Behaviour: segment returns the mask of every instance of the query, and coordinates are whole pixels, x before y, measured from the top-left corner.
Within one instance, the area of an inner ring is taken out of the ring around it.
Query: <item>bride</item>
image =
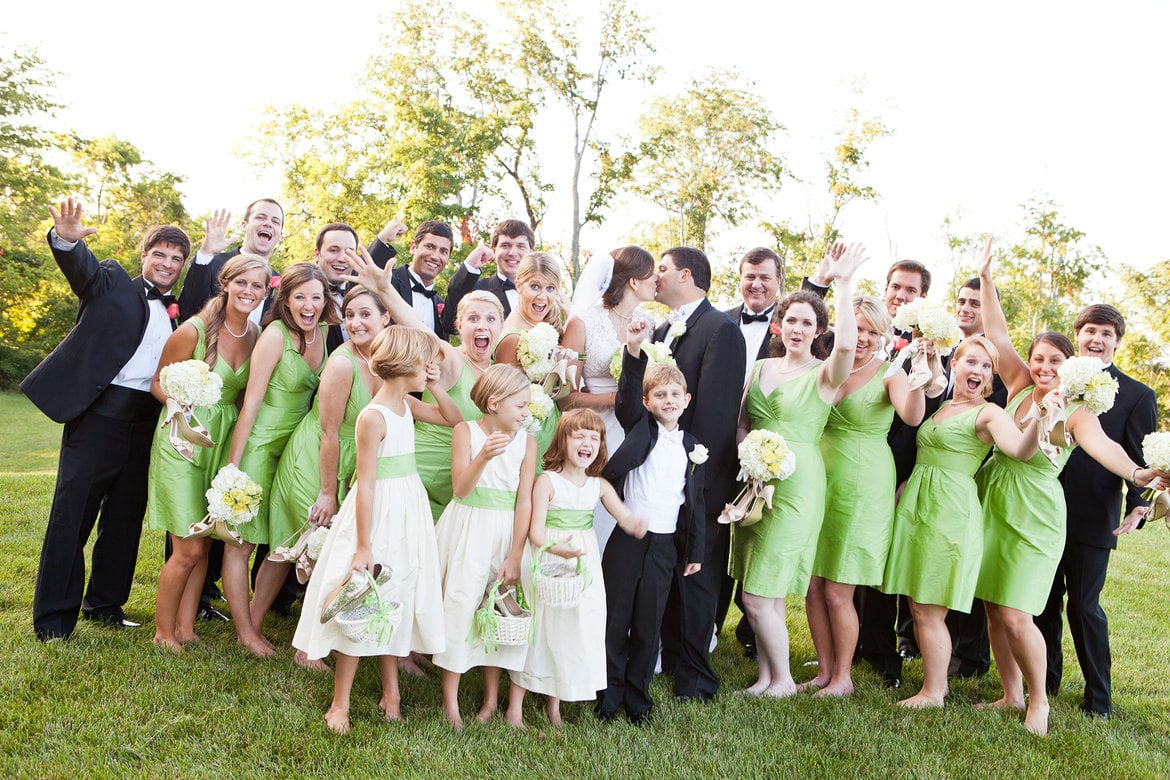
[[[637,308],[640,304],[655,300],[657,276],[653,255],[641,247],[627,246],[593,258],[586,266],[576,287],[571,314],[562,342],[565,347],[585,354],[582,388],[568,396],[563,408],[589,408],[600,414],[606,425],[606,450],[611,455],[625,438],[614,411],[617,383],[610,369],[611,359],[623,343],[627,325],[635,318],[651,319]],[[595,514],[594,527],[602,552],[615,524],[614,519],[599,503]]]

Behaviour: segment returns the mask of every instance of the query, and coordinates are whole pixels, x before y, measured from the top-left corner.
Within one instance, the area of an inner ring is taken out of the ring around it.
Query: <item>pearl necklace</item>
[[[856,368],[851,370],[849,373],[851,375],[855,374],[862,370],[870,364],[876,357],[876,353],[871,353],[871,357],[863,364]]]
[[[375,378],[379,378],[377,374],[373,370],[369,363],[369,357],[363,354],[356,344],[351,344],[350,347],[353,353],[364,362],[368,372]]]
[[[314,344],[317,336],[317,330],[318,329],[314,328],[312,334],[312,339],[307,339],[304,335],[302,330],[302,338],[306,347]]]
[[[480,366],[472,359],[463,346],[460,346],[460,351],[466,364],[478,375],[482,375],[486,369],[486,368]]]
[[[954,406],[963,405],[977,401],[986,400],[981,397],[974,397],[961,401],[957,401],[952,398],[950,402],[950,406]]]
[[[225,318],[223,325],[224,329],[232,336],[238,339],[244,338],[248,332],[248,324],[246,319],[245,323],[245,329],[242,334],[238,334],[232,331]]]
[[[815,362],[818,358],[812,357],[806,361],[794,367],[786,368],[777,368],[778,373],[790,373],[798,370]]]

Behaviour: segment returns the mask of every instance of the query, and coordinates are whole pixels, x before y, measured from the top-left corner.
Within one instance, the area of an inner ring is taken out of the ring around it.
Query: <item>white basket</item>
[[[532,617],[527,612],[519,616],[511,616],[497,615],[495,635],[497,645],[512,646],[520,646],[529,644],[529,635]]]
[[[551,562],[541,565],[534,575],[535,588],[537,601],[542,605],[552,608],[573,608],[578,606],[584,586],[583,578],[576,565],[563,562]]]
[[[369,621],[378,611],[376,607],[360,604],[352,608],[338,613],[334,619],[343,635],[352,642],[359,643],[365,642],[370,638],[369,629]],[[391,602],[392,606],[388,616],[389,622],[396,630],[401,622],[402,610],[401,603]]]

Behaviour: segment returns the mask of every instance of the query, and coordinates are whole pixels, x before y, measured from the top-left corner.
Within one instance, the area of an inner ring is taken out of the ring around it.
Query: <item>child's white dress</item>
[[[584,570],[588,584],[583,590],[578,606],[571,608],[554,608],[543,605],[530,582],[533,576],[531,565],[538,548],[531,548],[526,552],[523,572],[527,591],[534,607],[535,637],[522,672],[512,676],[516,683],[531,692],[556,697],[564,701],[592,701],[607,685],[605,638],[606,616],[606,598],[598,543],[592,522],[600,491],[600,478],[587,476],[584,486],[578,487],[558,473],[545,471],[554,485],[546,520],[546,541],[559,541],[571,535],[575,546],[584,550]],[[546,552],[545,561],[569,561]]]
[[[308,585],[299,622],[293,640],[293,647],[305,651],[311,660],[327,656],[332,649],[353,656],[391,655],[404,657],[412,651],[431,654],[444,649],[444,637],[440,569],[434,529],[426,493],[414,466],[414,424],[408,406],[401,417],[385,406],[370,403],[361,414],[380,414],[386,423],[386,434],[378,450],[378,474],[374,489],[371,538],[372,561],[392,568],[392,579],[381,588],[385,597],[401,604],[401,621],[387,646],[370,641],[355,643],[343,636],[334,620],[322,625],[320,618],[325,600],[350,573],[357,544],[356,489],[350,491],[333,522]]]
[[[439,552],[447,649],[433,656],[435,666],[452,672],[463,673],[476,666],[494,666],[514,672],[523,669],[528,646],[498,646],[495,652],[488,653],[477,636],[470,636],[475,614],[490,584],[496,580],[501,566],[512,547],[516,496],[529,435],[520,430],[503,452],[488,462],[474,490],[464,499],[454,498],[446,507],[435,528]],[[479,421],[469,421],[471,458],[482,449],[487,437]]]

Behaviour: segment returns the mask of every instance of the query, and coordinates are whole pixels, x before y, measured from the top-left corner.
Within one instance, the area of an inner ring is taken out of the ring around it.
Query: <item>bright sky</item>
[[[883,199],[847,208],[841,226],[847,239],[864,241],[874,258],[862,275],[877,278],[894,258],[920,258],[946,278],[951,266],[939,227],[944,217],[962,212],[961,229],[1011,236],[1021,216],[1020,204],[1034,195],[1054,199],[1067,223],[1085,231],[1112,261],[1146,266],[1170,256],[1164,231],[1170,159],[1163,151],[1170,110],[1164,36],[1170,28],[1170,2],[901,2],[767,3],[742,0],[641,0],[659,35],[654,60],[663,70],[653,88],[618,88],[604,96],[602,133],[628,132],[648,99],[675,92],[707,67],[739,67],[788,129],[777,148],[807,185],[793,184],[773,208],[793,219],[820,212],[809,196],[823,190],[823,156],[846,109],[857,102],[848,85],[855,76],[867,79],[865,108],[878,112],[894,134],[873,147],[869,180]],[[325,106],[349,98],[364,59],[376,44],[380,16],[393,7],[387,0],[333,0],[321,6],[213,0],[179,8],[157,3],[63,1],[6,8],[1,44],[30,43],[58,73],[59,125],[89,137],[116,134],[136,144],[159,167],[185,176],[186,205],[195,214],[220,205],[235,207],[278,190],[278,178],[252,170],[235,154],[268,103]],[[606,225],[585,233],[582,244],[603,249],[618,244],[631,228],[630,212],[648,214],[634,204],[614,211]],[[711,256],[729,257],[768,238],[751,227],[716,236]],[[569,241],[567,197],[560,191],[542,228],[546,242]],[[546,147],[545,167],[553,181],[565,181],[570,146]],[[586,2],[571,4],[584,15]]]

